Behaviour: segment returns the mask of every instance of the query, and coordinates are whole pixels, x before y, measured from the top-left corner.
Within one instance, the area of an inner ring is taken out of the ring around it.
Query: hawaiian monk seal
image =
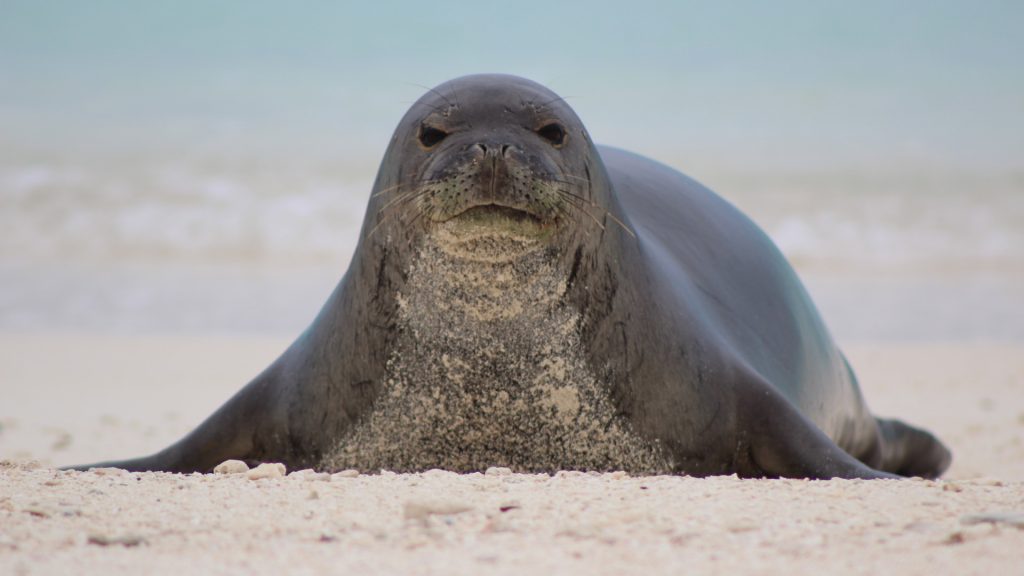
[[[640,473],[735,474],[746,477],[869,478],[940,475],[950,463],[950,452],[928,432],[870,415],[853,375],[792,268],[767,236],[737,209],[706,188],[671,168],[622,150],[594,145],[580,120],[564,101],[541,85],[510,75],[478,75],[456,79],[427,92],[403,117],[382,160],[352,264],[310,327],[271,365],[184,439],[151,457],[103,464],[133,470],[208,471],[223,460],[280,461],[294,467],[469,471],[497,465],[524,471],[624,469]]]

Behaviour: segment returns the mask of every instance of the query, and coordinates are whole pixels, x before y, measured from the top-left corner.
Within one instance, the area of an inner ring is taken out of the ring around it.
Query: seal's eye
[[[560,146],[565,142],[566,133],[563,127],[557,123],[550,123],[538,129],[536,133],[556,147]]]
[[[419,140],[424,147],[430,148],[438,144],[448,136],[448,133],[440,129],[425,125],[421,125],[419,133]]]

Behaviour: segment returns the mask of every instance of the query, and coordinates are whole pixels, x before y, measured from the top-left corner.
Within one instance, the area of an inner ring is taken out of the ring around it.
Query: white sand
[[[251,481],[243,475],[130,474],[118,471],[67,473],[24,464],[0,466],[0,574],[71,573],[500,573],[712,573],[759,574],[887,573],[1024,574],[1024,345],[875,344],[845,346],[874,410],[931,428],[954,449],[954,465],[945,481],[782,481],[571,474],[545,476],[432,473],[324,478],[312,474]],[[0,459],[38,459],[48,466],[143,454],[161,447],[197,423],[280,352],[287,339],[170,336],[124,337],[38,334],[0,336]]]

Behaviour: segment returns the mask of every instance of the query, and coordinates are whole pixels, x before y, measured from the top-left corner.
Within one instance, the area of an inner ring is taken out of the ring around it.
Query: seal
[[[453,80],[427,92],[406,114],[394,133],[374,185],[359,242],[349,268],[311,325],[276,361],[185,438],[151,457],[102,464],[131,470],[208,471],[224,460],[281,461],[292,467],[409,471],[439,468],[465,472],[503,465],[518,471],[599,470],[754,477],[847,478],[937,477],[950,465],[951,453],[928,432],[870,414],[851,368],[834,343],[794,270],[764,232],[727,201],[674,169],[626,151],[595,145],[579,119],[561,98],[534,82],[507,75],[474,75]]]

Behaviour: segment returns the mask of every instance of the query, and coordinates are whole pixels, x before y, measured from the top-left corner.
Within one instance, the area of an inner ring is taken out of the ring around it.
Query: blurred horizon
[[[525,2],[512,6],[469,3],[198,2],[154,3],[4,0],[0,13],[0,329],[294,330],[301,328],[343,272],[357,237],[373,178],[395,124],[426,88],[461,75],[482,72],[514,73],[541,82],[568,100],[597,142],[637,151],[684,171],[739,206],[764,227],[807,281],[826,318],[841,336],[908,338],[1024,338],[1024,198],[1024,3],[991,0],[978,2],[828,3],[788,0],[773,3]],[[260,320],[250,318],[260,299],[275,301]]]

